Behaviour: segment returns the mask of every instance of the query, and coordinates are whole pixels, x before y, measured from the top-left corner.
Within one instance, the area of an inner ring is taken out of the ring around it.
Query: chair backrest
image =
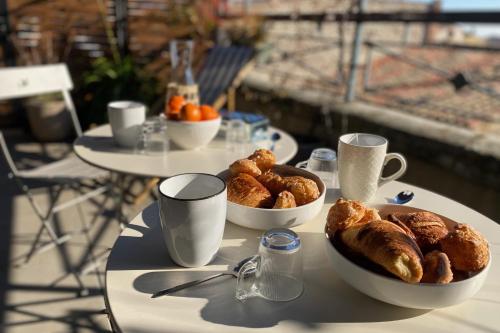
[[[69,92],[74,87],[68,70],[66,64],[53,64],[51,65],[0,68],[0,100],[28,97],[50,93],[61,92],[63,96],[66,107],[70,113],[75,130],[78,136],[82,135],[81,127],[77,117],[75,108]]]
[[[243,68],[253,56],[253,49],[243,46],[231,46],[229,47],[215,46],[209,53],[201,70],[197,79],[200,88],[200,100],[202,104],[213,104],[218,98],[222,94],[229,88],[237,76]]]

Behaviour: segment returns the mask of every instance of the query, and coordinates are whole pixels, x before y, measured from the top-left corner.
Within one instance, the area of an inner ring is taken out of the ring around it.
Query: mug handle
[[[406,160],[403,155],[402,155],[398,153],[388,153],[385,158],[384,160],[383,167],[387,165],[390,160],[395,159],[399,160],[401,164],[401,165],[400,169],[393,174],[387,177],[383,177],[381,176],[379,180],[379,186],[381,186],[393,180],[400,178],[405,172],[407,168],[407,164]]]
[[[302,162],[298,162],[295,166],[297,168],[306,169],[307,167],[308,161],[300,161]]]
[[[249,298],[257,295],[259,293],[254,289],[255,276],[256,272],[260,269],[260,265],[261,259],[260,255],[255,255],[249,260],[244,264],[241,267],[238,272],[236,287],[236,291],[235,295],[236,299],[242,302]]]

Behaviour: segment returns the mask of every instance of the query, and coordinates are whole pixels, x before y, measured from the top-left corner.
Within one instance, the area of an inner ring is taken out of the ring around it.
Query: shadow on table
[[[114,141],[113,137],[107,136],[81,136],[75,143],[75,147],[82,146],[93,151],[110,153],[133,154],[134,152],[134,148],[127,148],[118,146]],[[169,151],[183,151],[183,149],[170,140],[169,143]]]
[[[128,224],[129,233],[134,236],[121,236],[120,241],[115,244],[108,261],[107,270],[123,270],[146,269],[152,270],[157,269],[164,269],[175,265],[170,258],[163,241],[160,224],[154,221],[159,220],[157,204],[152,204],[141,213],[146,226],[140,226]],[[144,244],[151,244],[151,246],[144,246]],[[142,249],[139,252],[133,249]]]
[[[79,138],[75,143],[75,147],[82,146],[86,148],[94,151],[112,153],[133,153],[135,149],[129,148],[121,147],[117,145],[114,141],[112,137],[106,136],[83,136]]]
[[[333,204],[340,196],[341,198],[341,193],[339,188],[329,188],[326,190],[325,199],[325,204]]]
[[[180,291],[168,297],[181,297],[207,299],[207,303],[201,310],[201,317],[207,321],[224,325],[257,328],[274,326],[283,321],[299,322],[307,327],[314,327],[323,323],[375,322],[394,321],[419,316],[429,311],[409,309],[393,306],[373,299],[355,290],[336,276],[322,251],[316,248],[323,245],[324,235],[320,233],[301,233],[304,259],[304,292],[300,299],[292,302],[270,302],[255,297],[242,304],[234,298],[234,293],[236,280],[231,277],[223,277],[204,284]],[[120,241],[119,246],[130,249],[139,248],[139,244],[147,243],[152,245],[136,256],[133,250],[112,252],[126,252],[126,258],[114,258],[109,261],[115,263],[107,269],[158,269],[158,271],[144,274],[136,278],[133,285],[135,289],[149,296],[155,292],[192,280],[220,272],[220,270],[204,271],[195,268],[165,272],[169,268],[179,269],[168,256],[159,229],[156,204],[143,211],[143,219],[149,227],[138,230],[143,237],[128,237]],[[210,266],[225,265],[233,265],[241,259],[256,253],[260,231],[254,231],[256,239],[243,237],[243,231],[247,237],[249,230],[235,226],[226,229],[225,240],[229,239],[228,246],[222,247]],[[150,300],[162,304],[164,298]],[[165,256],[158,256],[158,252],[164,252]],[[120,266],[118,262],[127,263]]]

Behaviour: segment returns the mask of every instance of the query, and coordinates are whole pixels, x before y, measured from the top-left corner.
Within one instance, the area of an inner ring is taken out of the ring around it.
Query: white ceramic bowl
[[[199,121],[195,122],[191,121],[179,121],[167,120],[167,133],[169,138],[178,146],[184,149],[196,149],[205,146],[212,141],[217,134],[219,130],[221,122],[221,117],[211,120]]]
[[[362,267],[354,263],[339,252],[332,244],[327,234],[324,241],[327,254],[330,259],[337,274],[346,282],[356,289],[365,294],[381,301],[399,306],[420,309],[433,309],[446,307],[460,303],[470,298],[477,293],[484,283],[491,264],[491,252],[490,255],[490,260],[487,266],[477,274],[467,279],[447,284],[434,284],[428,283],[412,284],[404,282],[396,278],[387,277],[376,273]],[[421,209],[405,206],[386,204],[388,205],[372,205],[379,210],[383,219],[388,213],[421,211]],[[441,215],[437,214],[443,219],[450,229],[457,223]]]
[[[324,184],[319,177],[312,173],[305,170],[286,165],[275,165],[272,170],[281,176],[302,176],[314,180],[318,186],[320,193],[320,197],[312,202],[298,207],[285,209],[275,209],[253,208],[228,201],[227,214],[227,220],[238,225],[252,229],[265,230],[273,228],[288,228],[297,226],[305,223],[313,219],[321,210],[324,203],[326,189]],[[217,176],[225,180],[229,177],[229,171],[225,170]]]

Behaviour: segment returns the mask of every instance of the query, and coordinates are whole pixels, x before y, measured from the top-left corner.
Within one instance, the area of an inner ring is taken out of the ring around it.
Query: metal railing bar
[[[369,41],[364,44],[386,55],[404,62],[414,66],[418,68],[433,72],[435,74],[443,77],[444,78],[449,78],[452,74],[451,72],[441,69],[431,65],[427,62],[399,54],[379,44]]]
[[[398,41],[372,40],[370,41],[365,41],[365,45],[369,46],[371,43],[375,43],[379,45],[394,47],[417,48],[423,49],[432,48],[452,49],[457,50],[485,51],[488,52],[500,52],[500,47],[492,46],[469,45],[463,44],[437,43],[427,43],[424,45],[420,43],[411,43],[403,44]]]
[[[467,12],[461,11],[435,12],[425,12],[396,11],[392,12],[379,12],[357,13],[346,13],[342,12],[336,13],[329,12],[315,13],[301,13],[279,14],[256,14],[266,20],[283,21],[301,21],[328,22],[333,22],[343,20],[353,22],[394,22],[417,23],[500,23],[500,11],[471,11]],[[241,15],[221,15],[221,19],[236,19],[241,17]]]

